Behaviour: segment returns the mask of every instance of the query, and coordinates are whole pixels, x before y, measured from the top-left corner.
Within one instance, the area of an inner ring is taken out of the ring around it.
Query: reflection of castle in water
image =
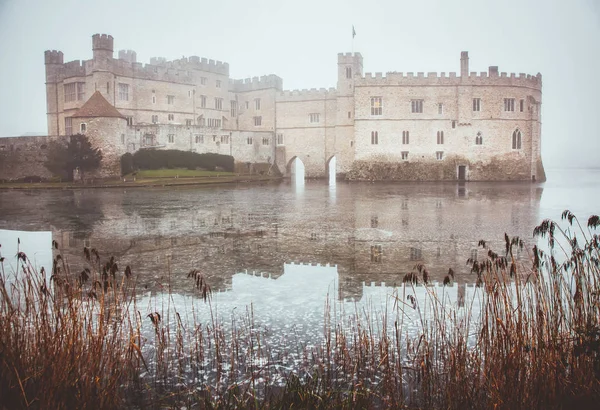
[[[169,281],[176,291],[191,289],[186,273],[195,268],[207,276],[214,291],[231,288],[233,274],[246,271],[257,271],[276,279],[282,275],[285,264],[290,262],[337,265],[339,276],[339,297],[360,299],[364,283],[385,283],[389,286],[401,283],[403,275],[413,270],[417,263],[425,264],[433,281],[442,281],[449,268],[454,268],[459,283],[474,282],[465,261],[471,257],[484,257],[484,251],[477,247],[478,240],[485,239],[498,253],[504,249],[504,232],[531,242],[532,229],[538,222],[538,211],[542,190],[539,186],[526,184],[469,184],[465,186],[450,184],[339,184],[333,187],[309,182],[297,192],[285,185],[267,185],[262,187],[227,189],[138,190],[105,192],[83,191],[77,193],[100,209],[102,215],[84,237],[66,217],[64,226],[53,226],[54,236],[72,263],[81,258],[83,246],[96,247],[104,255],[114,255],[122,266],[131,265],[138,274],[140,284],[152,289]],[[45,209],[47,221],[54,221],[57,210],[49,203]],[[16,198],[14,203],[29,203]]]

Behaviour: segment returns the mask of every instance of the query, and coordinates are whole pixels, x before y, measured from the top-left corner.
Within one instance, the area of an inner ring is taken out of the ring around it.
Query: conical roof
[[[74,118],[81,117],[110,117],[125,118],[116,108],[105,99],[99,91],[95,91],[93,95],[84,104],[72,117]]]

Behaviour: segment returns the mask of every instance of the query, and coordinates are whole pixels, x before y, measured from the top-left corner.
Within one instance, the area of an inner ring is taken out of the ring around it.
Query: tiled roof
[[[112,117],[125,118],[118,110],[105,99],[99,91],[96,91],[88,100],[72,117],[76,118],[79,117]]]

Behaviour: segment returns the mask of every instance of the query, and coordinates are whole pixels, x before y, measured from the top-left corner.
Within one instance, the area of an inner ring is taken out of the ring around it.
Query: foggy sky
[[[44,49],[63,50],[65,61],[91,59],[91,36],[97,32],[114,36],[115,56],[119,49],[134,49],[139,62],[148,63],[151,56],[160,56],[172,59],[195,55],[230,63],[230,78],[243,78],[274,73],[283,78],[285,89],[336,87],[337,52],[358,51],[364,56],[364,72],[441,72],[460,71],[460,51],[469,51],[470,71],[487,71],[489,65],[498,65],[500,71],[543,75],[542,120],[542,154],[546,168],[565,166],[600,166],[600,112],[597,102],[600,91],[600,0],[506,0],[502,1],[394,0],[387,1],[326,0],[183,1],[75,0],[0,0],[0,136],[16,136],[30,132],[47,133],[44,75]],[[352,44],[352,24],[358,34]]]

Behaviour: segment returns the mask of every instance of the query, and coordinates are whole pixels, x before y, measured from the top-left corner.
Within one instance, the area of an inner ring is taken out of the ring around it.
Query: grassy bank
[[[202,185],[275,181],[282,180],[278,177],[260,175],[238,174],[226,172],[206,171],[192,171],[187,175],[182,175],[175,170],[160,170],[158,171],[141,171],[135,175],[131,174],[121,179],[105,180],[88,180],[84,182],[10,182],[0,183],[0,189],[66,189],[99,188],[125,188],[167,186]]]
[[[339,315],[335,302],[324,301],[323,338],[315,347],[288,347],[289,351],[272,352],[250,308],[239,322],[221,324],[210,311],[210,317],[198,317],[199,305],[192,305],[187,312],[177,311],[174,296],[167,293],[162,302],[140,307],[134,269],[119,267],[113,259],[101,257],[96,250],[85,249],[86,270],[72,273],[57,255],[52,272],[36,272],[22,253],[16,279],[2,270],[0,285],[0,395],[4,408],[163,408],[167,407],[208,408],[502,408],[595,408],[600,398],[600,239],[597,234],[600,218],[593,216],[582,227],[574,216],[565,211],[562,226],[546,220],[535,230],[536,236],[548,239],[548,251],[532,248],[524,264],[514,256],[523,245],[519,238],[506,238],[506,248],[497,254],[480,241],[488,256],[481,260],[468,260],[477,288],[461,310],[447,304],[443,288],[429,287],[427,268],[419,264],[404,278],[404,284],[389,295],[393,307],[376,316],[371,310],[344,317]],[[187,275],[198,304],[212,306],[210,287],[200,273],[194,270]],[[418,325],[414,333],[405,331],[408,317],[415,317]],[[288,356],[294,358],[294,367],[287,366]],[[451,270],[444,283],[453,283]],[[415,288],[424,297],[415,299]]]

